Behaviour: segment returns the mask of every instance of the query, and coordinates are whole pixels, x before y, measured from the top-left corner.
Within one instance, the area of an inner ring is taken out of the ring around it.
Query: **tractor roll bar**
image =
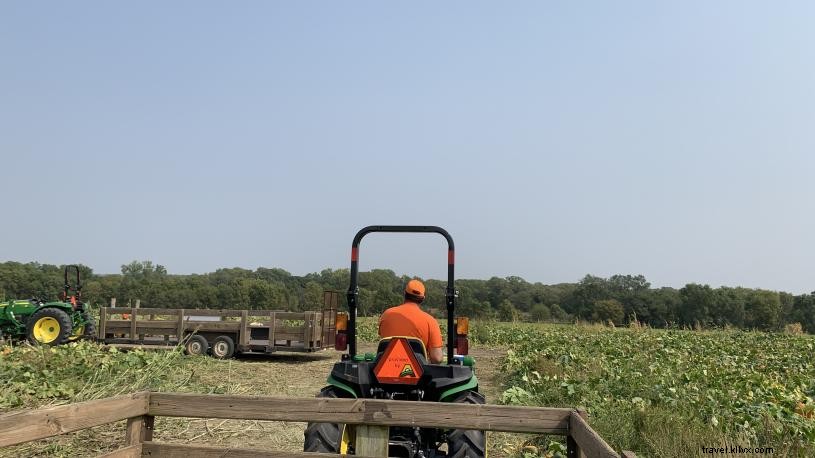
[[[358,283],[358,270],[359,246],[362,239],[365,235],[374,232],[409,233],[438,233],[446,238],[448,245],[448,276],[446,292],[447,322],[447,364],[453,364],[453,349],[456,336],[454,323],[455,303],[457,293],[454,286],[454,242],[449,233],[443,228],[435,226],[390,226],[380,225],[378,226],[368,226],[360,230],[355,236],[352,242],[350,284],[347,294],[347,299],[349,310],[349,323],[348,327],[349,353],[351,357],[356,356],[356,332],[355,328],[359,290]]]
[[[66,265],[64,268],[64,290],[65,300],[67,301],[69,297],[69,293],[72,288],[76,293],[76,299],[81,301],[81,290],[82,288],[80,276],[80,269],[78,265]],[[76,281],[73,287],[70,285],[68,276],[70,268],[75,269],[76,277]]]

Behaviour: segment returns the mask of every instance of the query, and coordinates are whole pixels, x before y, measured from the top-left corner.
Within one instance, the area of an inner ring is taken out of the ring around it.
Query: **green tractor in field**
[[[25,300],[11,300],[4,302],[0,302],[0,334],[13,340],[27,339],[31,344],[57,345],[85,338],[94,338],[96,334],[95,320],[91,317],[81,299],[81,283],[79,266],[69,265],[64,268],[64,291],[60,301],[46,302],[37,298]],[[72,267],[76,271],[76,278],[73,286],[69,281],[69,271]]]
[[[454,285],[454,244],[451,236],[443,228],[432,226],[368,226],[359,231],[353,240],[350,285],[347,295],[349,311],[346,323],[337,318],[337,350],[349,350],[333,368],[328,378],[328,384],[316,397],[329,398],[365,398],[457,403],[484,404],[486,399],[478,391],[478,382],[473,370],[473,358],[465,356],[468,350],[466,319],[454,320],[456,293]],[[446,290],[447,324],[446,364],[430,364],[422,340],[406,337],[393,337],[380,340],[376,353],[357,354],[355,326],[359,290],[357,282],[359,245],[362,238],[371,232],[424,233],[439,233],[448,241],[448,281]],[[486,456],[486,437],[484,431],[455,429],[447,430],[412,427],[390,427],[388,457],[429,458],[433,457],[482,458]],[[354,426],[330,423],[309,423],[304,435],[304,451],[313,452],[354,454]],[[462,355],[453,354],[455,347]]]

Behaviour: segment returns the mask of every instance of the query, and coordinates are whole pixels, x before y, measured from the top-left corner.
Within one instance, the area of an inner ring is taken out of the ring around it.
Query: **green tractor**
[[[337,350],[349,350],[334,366],[328,378],[328,385],[316,396],[323,398],[365,398],[477,404],[485,404],[485,397],[478,392],[478,382],[474,373],[473,358],[465,356],[468,350],[466,318],[460,318],[457,324],[454,317],[457,292],[454,286],[454,242],[446,230],[433,226],[368,226],[357,232],[352,244],[350,285],[347,295],[349,311],[346,324],[338,318]],[[380,340],[376,353],[357,354],[355,327],[359,290],[357,281],[359,244],[364,235],[374,232],[421,233],[439,233],[448,241],[448,279],[446,291],[447,329],[446,364],[430,364],[422,341],[411,337],[393,337]],[[486,457],[486,436],[484,431],[454,429],[448,430],[412,427],[390,427],[388,457],[429,458],[436,457],[481,458]],[[354,426],[330,423],[309,423],[304,434],[304,451],[311,452],[354,454]],[[458,350],[461,355],[454,354],[454,349]]]
[[[15,340],[27,339],[31,344],[39,345],[57,345],[85,338],[94,338],[96,334],[95,320],[91,317],[81,299],[81,280],[79,267],[75,265],[69,265],[64,268],[64,291],[60,301],[46,302],[37,298],[26,300],[11,300],[4,302],[0,302],[0,334]],[[69,269],[74,269],[76,273],[75,282],[72,286],[69,281]]]

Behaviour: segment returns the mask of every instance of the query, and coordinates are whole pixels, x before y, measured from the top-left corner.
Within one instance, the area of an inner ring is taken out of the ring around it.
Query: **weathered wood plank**
[[[143,415],[142,416],[129,418],[127,422],[125,444],[129,446],[139,444],[143,442],[152,440],[153,429],[154,425],[154,416]]]
[[[617,458],[621,458],[588,424],[582,416],[574,410],[569,417],[569,435],[576,443],[581,453],[588,457]]]
[[[139,315],[146,315],[150,314],[157,315],[168,315],[173,316],[177,314],[177,309],[153,308],[140,308],[135,311]],[[131,314],[133,309],[130,307],[105,307],[102,309],[106,309],[108,314],[119,314],[126,313]]]
[[[622,458],[637,458],[635,453],[632,451],[622,451]]]
[[[129,337],[132,339],[137,339],[137,330],[136,332],[137,324],[137,316],[135,312],[136,310],[137,309],[133,308],[133,312],[131,313],[130,320],[130,326]]]
[[[238,343],[239,347],[243,348],[247,346],[249,341],[251,337],[251,332],[249,329],[249,323],[248,312],[244,309],[241,313],[241,318],[239,330]]]
[[[559,408],[541,408],[510,406],[476,405],[364,399],[282,398],[255,396],[209,395],[162,393],[151,393],[149,414],[158,416],[289,421],[310,421],[397,426],[415,426],[521,432],[556,434],[567,434],[572,410]]]
[[[142,457],[178,458],[302,458],[377,458],[370,456],[303,452],[275,451],[256,449],[234,448],[224,448],[208,446],[173,444],[157,442],[145,442],[142,446]]]
[[[0,447],[13,445],[88,428],[146,414],[148,409],[149,395],[143,392],[130,395],[33,410],[14,412],[0,415]]]
[[[355,427],[356,433],[355,452],[365,455],[384,457],[388,456],[389,427],[385,426],[365,425],[359,425]]]
[[[121,448],[97,457],[98,458],[142,458],[142,448],[141,444],[137,444],[127,447]]]
[[[97,332],[97,339],[104,339],[106,336],[106,328],[107,318],[106,307],[102,307],[100,310],[100,319],[99,326]],[[115,304],[115,297],[110,300]]]

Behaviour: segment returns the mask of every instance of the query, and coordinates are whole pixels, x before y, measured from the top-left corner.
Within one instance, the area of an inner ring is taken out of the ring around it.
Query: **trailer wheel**
[[[222,335],[214,338],[211,348],[212,356],[218,359],[228,359],[234,356],[235,352],[235,345],[233,339],[228,336]]]
[[[193,335],[188,338],[184,348],[187,355],[206,355],[209,349],[209,345],[207,341],[203,336],[197,335]]]

